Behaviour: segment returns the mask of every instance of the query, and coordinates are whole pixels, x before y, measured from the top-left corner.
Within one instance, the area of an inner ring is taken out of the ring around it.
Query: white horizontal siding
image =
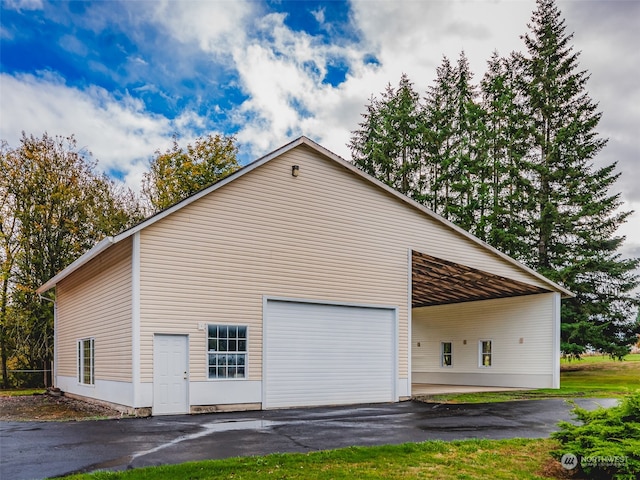
[[[141,364],[143,381],[151,381],[152,333],[190,333],[192,380],[206,380],[206,333],[197,330],[198,322],[241,324],[250,326],[249,353],[249,379],[262,379],[262,296],[309,298],[333,301],[399,306],[399,378],[408,378],[408,330],[407,326],[408,270],[408,252],[412,249],[508,277],[539,285],[539,281],[422,213],[333,162],[325,159],[305,147],[298,147],[141,231]],[[292,164],[300,165],[300,177],[291,177]]]
[[[131,240],[127,240],[108,250],[60,282],[56,287],[57,309],[57,330],[56,335],[57,363],[57,374],[61,376],[76,377],[77,339],[91,337],[95,338],[95,380],[131,382],[132,341],[131,336]]]
[[[460,374],[501,375],[553,375],[553,335],[553,311],[554,293],[420,308],[412,310],[412,369],[414,376],[418,373],[434,373],[454,376]],[[479,340],[492,340],[493,359],[491,368],[478,367]],[[452,341],[453,353],[453,367],[441,367],[441,342]]]

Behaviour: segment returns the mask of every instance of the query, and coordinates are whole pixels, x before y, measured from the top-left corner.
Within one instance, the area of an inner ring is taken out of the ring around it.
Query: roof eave
[[[117,242],[115,242],[113,237],[105,237],[93,247],[78,258],[66,268],[50,279],[36,290],[36,293],[40,294],[44,293],[54,287],[62,280],[97,256],[102,252]]]

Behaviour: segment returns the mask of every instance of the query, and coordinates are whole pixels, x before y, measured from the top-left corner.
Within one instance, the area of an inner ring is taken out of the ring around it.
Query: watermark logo
[[[577,456],[571,453],[565,453],[560,460],[561,465],[567,470],[571,470],[575,468],[579,465],[582,467],[612,467],[619,468],[625,466],[629,458],[625,456],[585,456],[578,459]]]
[[[568,470],[571,470],[577,467],[578,463],[578,459],[577,459],[576,455],[575,455],[571,453],[565,453],[561,458],[560,462],[563,467]]]

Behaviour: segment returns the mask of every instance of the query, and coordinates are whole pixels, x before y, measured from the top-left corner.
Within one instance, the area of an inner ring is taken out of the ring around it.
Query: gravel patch
[[[94,419],[121,418],[121,412],[102,406],[92,404],[63,396],[54,396],[46,394],[36,394],[21,396],[0,396],[0,421],[65,421]]]

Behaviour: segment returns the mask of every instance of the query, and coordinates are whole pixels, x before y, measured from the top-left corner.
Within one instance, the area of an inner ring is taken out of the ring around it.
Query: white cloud
[[[155,22],[165,26],[174,38],[184,43],[196,42],[202,51],[224,56],[236,45],[244,42],[246,31],[246,23],[252,16],[258,4],[254,2],[230,1],[210,1],[188,0],[180,1],[164,0],[153,4],[142,2],[145,9],[153,5],[154,9],[152,16]],[[130,7],[135,8],[135,3]]]
[[[88,54],[88,48],[80,39],[75,36],[67,34],[61,37],[59,41],[60,46],[69,52],[83,57]]]
[[[303,134],[318,137],[312,127],[318,123],[314,120],[322,113],[328,97],[335,97],[335,89],[322,82],[327,72],[327,64],[334,58],[342,58],[351,54],[342,48],[327,44],[307,34],[291,31],[284,23],[285,17],[281,14],[271,14],[256,20],[255,25],[258,39],[252,40],[246,44],[237,46],[233,54],[242,89],[249,96],[236,113],[239,122],[243,125],[237,136],[241,143],[251,145],[253,152],[257,155],[277,146],[290,138]]]
[[[640,202],[635,202],[629,201],[620,209],[623,211],[628,211],[633,210],[634,212],[627,220],[627,222],[619,227],[617,234],[626,238],[620,252],[625,258],[640,258]]]
[[[257,44],[249,46],[242,54],[247,62],[238,66],[245,92],[251,97],[241,105],[239,114],[249,119],[238,135],[240,142],[250,142],[259,150],[271,148],[274,140],[277,142],[282,140],[291,129],[300,134],[299,125],[300,116],[294,105],[294,100],[304,96],[303,92],[313,90],[315,86],[312,78],[291,59],[276,56],[273,51]]]
[[[479,80],[492,53],[499,45],[504,46],[504,55],[521,46],[520,34],[524,31],[533,6],[533,2],[492,3],[488,2],[415,2],[353,1],[351,24],[361,37],[360,44],[335,45],[330,48],[321,43],[307,42],[315,60],[322,69],[331,58],[342,58],[350,66],[345,82],[335,87],[320,83],[311,75],[304,72],[293,44],[278,42],[279,55],[276,60],[282,62],[282,56],[291,60],[290,67],[297,68],[298,74],[278,75],[283,71],[275,63],[263,62],[258,66],[235,55],[236,62],[247,86],[266,76],[277,84],[266,90],[282,97],[286,91],[305,99],[305,105],[311,115],[294,119],[285,116],[288,123],[295,122],[296,131],[314,137],[338,154],[346,158],[351,157],[347,146],[352,130],[356,129],[369,98],[382,92],[388,83],[396,85],[402,73],[407,73],[420,93],[424,93],[435,77],[435,68],[441,64],[443,54],[455,61],[464,49]],[[282,142],[282,125],[270,136],[269,122],[264,121],[243,129],[247,139],[255,138],[258,146],[264,148],[268,142],[265,138],[276,136],[275,143]],[[255,117],[263,119],[282,115],[282,111],[266,103],[261,104],[254,102],[253,89],[248,86],[247,91],[251,97],[243,107],[251,106],[256,113],[270,111],[269,115],[257,113]],[[276,39],[298,35],[282,25],[272,26]],[[378,65],[367,64],[363,58],[372,53],[378,61]],[[506,21],[497,20],[500,29],[489,28],[500,16]],[[277,48],[263,42],[261,48]],[[307,91],[307,85],[312,85],[313,89]]]
[[[237,71],[239,86],[249,98],[231,115],[241,127],[237,138],[255,157],[302,133],[321,140],[328,140],[341,132],[340,141],[344,144],[358,117],[358,110],[345,110],[346,105],[363,107],[365,101],[377,88],[362,94],[360,81],[347,88],[334,88],[322,82],[327,72],[327,64],[336,58],[351,65],[350,79],[355,72],[367,74],[377,69],[362,65],[363,52],[359,51],[359,46],[329,45],[322,40],[300,32],[293,32],[284,23],[285,15],[276,13],[263,15],[256,2],[172,2],[166,1],[156,5],[152,18],[187,48],[189,44],[212,56],[222,69],[228,68]],[[322,10],[312,12],[319,23],[323,22]],[[376,84],[384,85],[387,80],[380,79]],[[339,120],[331,116],[335,114],[340,114]]]
[[[18,11],[25,11],[40,10],[43,8],[43,4],[42,0],[3,0],[4,6],[2,7]]]
[[[624,173],[616,185],[627,200],[640,204],[640,191],[637,187],[637,177],[640,173],[640,143],[638,136],[640,129],[640,85],[638,81],[638,67],[640,63],[640,31],[637,27],[637,20],[640,16],[640,2],[632,1],[591,2],[587,8],[574,2],[563,2],[559,5],[565,12],[568,32],[575,32],[573,43],[580,54],[580,64],[591,76],[587,88],[593,101],[598,103],[603,116],[598,130],[609,142],[597,160],[597,165],[602,166],[618,161],[618,170]]]
[[[237,113],[246,117],[238,139],[253,146],[256,153],[263,153],[292,137],[303,134],[316,138],[341,156],[351,157],[347,145],[352,131],[356,128],[370,96],[379,94],[388,83],[395,84],[404,72],[415,82],[418,91],[424,92],[434,79],[436,69],[445,54],[455,61],[461,50],[465,50],[476,72],[480,75],[497,44],[502,43],[511,35],[506,54],[520,44],[519,33],[523,31],[532,6],[523,2],[511,3],[501,10],[497,5],[485,3],[356,1],[352,3],[352,26],[361,36],[360,44],[340,44],[328,45],[320,40],[286,28],[282,14],[271,14],[255,21],[259,39],[235,46],[234,59],[243,87],[249,98]],[[322,83],[328,62],[337,57],[349,65],[346,81],[336,87]],[[521,17],[521,22],[511,22],[497,34],[489,26],[499,12],[512,19]],[[379,65],[366,64],[364,57],[371,53],[379,60]]]
[[[324,26],[325,24],[325,9],[323,8],[318,8],[318,9],[311,12],[311,13],[316,21],[320,26]]]
[[[131,97],[115,98],[104,89],[93,87],[82,90],[68,86],[59,78],[53,75],[16,75],[1,74],[2,94],[0,98],[0,108],[2,115],[0,122],[0,137],[7,140],[15,147],[22,131],[39,137],[45,131],[51,135],[75,135],[79,146],[88,148],[99,161],[99,168],[104,171],[117,170],[124,173],[126,182],[133,190],[138,190],[147,159],[158,149],[165,149],[170,145],[172,134],[178,133],[187,141],[193,138],[192,129],[203,125],[203,120],[193,113],[186,112],[173,121],[159,115],[152,114],[145,110],[142,102]]]

